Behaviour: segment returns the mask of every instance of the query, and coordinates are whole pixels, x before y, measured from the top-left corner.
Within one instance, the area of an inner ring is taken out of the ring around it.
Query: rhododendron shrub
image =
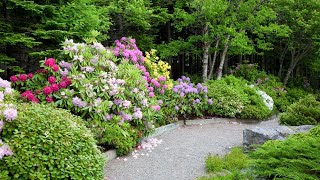
[[[173,86],[172,91],[167,94],[167,98],[165,105],[169,107],[171,108],[169,109],[174,109],[175,113],[171,113],[173,114],[186,116],[203,116],[204,114],[207,110],[212,104],[212,99],[208,99],[207,94],[207,87],[199,83],[196,85],[192,83],[191,84],[190,78],[183,76],[182,77],[178,79],[176,85]]]
[[[87,120],[87,126],[93,129],[93,131],[99,143],[113,146],[122,149],[120,154],[124,154],[134,147],[134,146],[142,136],[147,134],[154,129],[154,114],[161,109],[155,98],[151,94],[150,89],[146,86],[147,82],[142,76],[141,68],[128,62],[130,58],[133,62],[144,62],[144,57],[137,47],[125,52],[125,56],[120,56],[116,57],[113,50],[105,47],[99,43],[86,44],[84,43],[74,43],[73,40],[65,40],[63,50],[65,57],[64,61],[59,62],[51,57],[42,62],[42,69],[26,79],[21,80],[20,75],[12,76],[10,79],[22,93],[22,98],[34,102],[54,102],[60,107],[71,110],[71,112],[82,117]],[[117,135],[105,130],[111,126],[117,126],[121,131],[123,141],[133,141],[129,143],[121,143],[124,147],[118,144],[120,142],[115,140]]]
[[[40,69],[34,73],[25,74],[21,74],[15,75],[10,77],[11,83],[12,81],[14,87],[21,92],[21,96],[24,100],[38,103],[41,102],[47,102],[49,103],[54,102],[55,98],[54,95],[59,93],[63,89],[67,88],[71,83],[71,79],[67,77],[69,71],[72,63],[67,63],[63,61],[58,64],[55,59],[49,58],[43,61],[40,61],[41,65],[41,69]]]
[[[59,94],[54,97],[59,100],[56,103],[60,106],[71,110],[72,112],[81,116],[88,120],[88,126],[92,128],[100,144],[106,143],[118,148],[118,154],[124,154],[134,147],[140,138],[154,129],[153,115],[160,109],[151,108],[157,105],[156,99],[148,96],[149,92],[146,86],[146,81],[142,78],[140,70],[135,65],[128,63],[127,59],[115,56],[112,50],[105,47],[99,43],[89,44],[83,44],[75,43],[68,39],[64,44],[64,51],[71,59],[71,65],[68,76],[73,83],[66,89],[61,90]],[[105,131],[111,126],[116,126],[124,133],[117,133],[113,134],[109,131]],[[115,140],[119,134],[122,135],[124,141],[133,141],[130,143],[124,143]],[[143,61],[143,55],[136,60]],[[133,51],[130,53],[138,53]]]
[[[13,152],[8,144],[4,143],[2,139],[2,132],[5,128],[5,124],[10,123],[16,119],[18,115],[17,109],[16,109],[15,105],[12,104],[12,100],[14,99],[15,93],[13,89],[11,87],[11,83],[8,81],[4,80],[0,77],[0,161],[6,156],[12,156]],[[1,173],[0,176],[1,178]]]

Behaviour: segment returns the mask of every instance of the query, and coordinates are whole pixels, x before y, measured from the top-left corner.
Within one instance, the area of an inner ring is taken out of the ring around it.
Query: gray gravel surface
[[[108,180],[193,180],[205,174],[205,164],[204,162],[207,155],[212,154],[224,154],[228,152],[232,146],[242,146],[243,131],[245,128],[256,127],[273,127],[278,125],[278,121],[275,119],[255,124],[245,124],[233,122],[229,122],[216,124],[187,126],[179,128],[156,137],[158,139],[163,141],[149,153],[147,150],[138,150],[137,153],[140,154],[138,158],[134,158],[131,154],[127,156],[112,160],[108,162],[105,168],[105,175]]]

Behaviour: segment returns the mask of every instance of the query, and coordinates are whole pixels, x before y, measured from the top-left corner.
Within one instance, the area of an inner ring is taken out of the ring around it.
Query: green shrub
[[[103,175],[103,171],[104,161],[99,150],[98,150],[93,137],[90,132],[83,124],[80,118],[70,114],[68,111],[55,108],[51,106],[46,106],[33,103],[31,104],[23,104],[17,105],[18,109],[18,117],[14,121],[5,124],[1,136],[4,142],[9,145],[13,152],[13,156],[4,157],[0,162],[0,179],[89,179],[102,179]]]
[[[308,93],[306,91],[300,88],[295,87],[293,88],[286,88],[284,87],[282,82],[280,82],[279,78],[273,75],[267,74],[266,72],[258,70],[258,65],[256,64],[240,64],[242,65],[238,65],[235,69],[231,71],[234,76],[242,78],[248,81],[252,84],[254,84],[260,89],[265,92],[270,96],[273,98],[275,107],[278,111],[283,112],[287,109],[287,107],[293,103],[298,101],[301,98],[305,97]]]
[[[238,117],[250,119],[263,119],[269,116],[271,112],[264,103],[260,96],[257,92],[257,88],[252,88],[247,85],[247,81],[239,79],[233,76],[228,76],[219,80],[212,80],[207,82],[208,90],[208,98],[213,98],[213,105],[208,110],[209,114],[211,114],[226,117]]]
[[[316,124],[320,123],[320,101],[317,101],[315,97],[312,95],[308,95],[308,96],[293,104],[289,106],[286,112],[281,114],[280,119],[280,123],[286,125],[301,125],[312,124]]]
[[[244,154],[242,149],[240,148],[233,148],[230,153],[224,156],[212,155],[208,156],[208,157],[205,162],[206,164],[206,170],[209,175],[210,176],[206,176],[199,178],[200,180],[221,179],[225,180],[225,179],[229,180],[233,180],[250,179],[251,176],[246,172],[242,170],[247,168],[249,164],[248,160],[247,155]]]
[[[305,134],[298,134],[290,137],[284,141],[275,140],[277,141],[268,141],[254,152],[250,153],[250,158],[252,158],[252,165],[253,173],[258,176],[269,179],[304,179],[315,180],[320,178],[320,158],[319,154],[320,150],[320,126],[313,128],[309,133]]]

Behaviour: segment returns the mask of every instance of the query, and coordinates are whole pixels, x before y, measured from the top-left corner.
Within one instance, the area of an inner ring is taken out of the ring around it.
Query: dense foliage
[[[65,110],[54,108],[56,107],[45,105],[20,103],[13,97],[14,93],[12,90],[12,95],[4,99],[1,103],[1,107],[7,107],[4,111],[1,117],[0,139],[0,179],[57,179],[66,178],[77,179],[85,177],[88,179],[101,179],[103,175],[104,160],[90,131],[85,127],[82,119]],[[8,91],[8,86],[4,92],[9,96]],[[5,124],[2,123],[5,119]]]
[[[280,115],[280,123],[286,125],[296,126],[303,125],[312,125],[319,124],[320,122],[320,101],[315,98],[314,96],[310,95],[308,95],[308,96],[293,104],[289,106],[285,112]]]
[[[268,141],[254,151],[247,154],[243,153],[242,149],[234,149],[228,154],[224,156],[212,155],[208,156],[206,160],[206,169],[208,174],[198,179],[224,179],[237,180],[260,179],[306,179],[315,180],[320,178],[319,168],[319,160],[318,152],[320,152],[320,144],[318,143],[320,139],[320,126],[315,126],[310,132],[292,135],[285,140],[276,140]]]
[[[241,64],[237,65],[234,69],[231,70],[231,74],[237,77],[243,78],[256,86],[260,89],[267,93],[267,94],[273,98],[275,107],[278,111],[282,112],[286,110],[287,106],[288,106],[297,101],[301,98],[305,97],[308,93],[307,94],[306,89],[304,89],[297,87],[288,88],[290,87],[284,87],[283,83],[279,81],[278,77],[268,74],[267,73],[263,71],[259,71],[258,68],[257,64],[250,64],[244,63],[246,64]]]
[[[211,80],[207,82],[208,86],[208,97],[213,99],[212,106],[208,110],[209,113],[215,115],[226,117],[235,117],[257,119],[263,119],[269,116],[273,107],[271,104],[270,110],[263,101],[263,97],[257,93],[258,89],[254,87],[250,87],[247,81],[235,78],[234,76],[229,76],[218,80]]]

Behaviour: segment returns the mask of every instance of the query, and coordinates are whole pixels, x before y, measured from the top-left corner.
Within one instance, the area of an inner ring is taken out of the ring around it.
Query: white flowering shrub
[[[14,91],[11,87],[11,83],[7,81],[0,78],[0,161],[5,156],[9,156],[13,155],[13,153],[11,149],[7,144],[3,142],[1,134],[6,123],[9,123],[13,121],[17,118],[18,113],[16,107],[12,104],[11,103],[11,99],[12,99],[14,95]]]

